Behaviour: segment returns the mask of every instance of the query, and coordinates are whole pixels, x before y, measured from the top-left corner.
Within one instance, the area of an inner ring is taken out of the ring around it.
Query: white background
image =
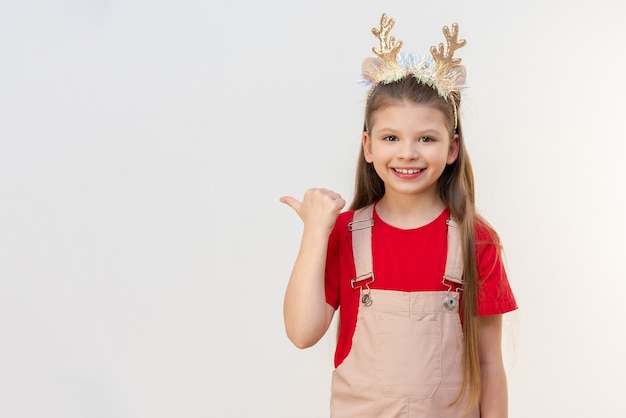
[[[3,1],[0,10],[0,417],[327,417],[334,340],[330,335],[305,352],[294,348],[283,334],[282,297],[300,240],[301,221],[277,199],[285,193],[300,197],[308,187],[328,187],[351,199],[366,89],[357,84],[361,62],[377,43],[370,31],[384,10],[396,19],[395,37],[404,40],[405,50],[426,53],[429,46],[443,41],[441,26],[458,22],[468,45],[457,53],[467,67],[469,85],[463,109],[467,143],[476,170],[478,208],[497,229],[505,245],[510,280],[521,310],[506,317],[504,349],[509,380],[511,417],[623,417],[626,334],[625,279],[626,233],[624,193],[625,6],[622,0],[505,2],[499,1],[255,1],[70,0],[53,2]]]

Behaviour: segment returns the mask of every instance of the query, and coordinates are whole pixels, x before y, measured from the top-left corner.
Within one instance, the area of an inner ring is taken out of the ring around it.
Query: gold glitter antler
[[[387,19],[386,13],[383,13],[380,20],[380,29],[376,28],[372,28],[372,32],[380,40],[380,48],[372,48],[373,52],[384,61],[394,63],[396,62],[396,57],[403,44],[401,40],[396,42],[395,37],[389,37],[389,33],[395,23],[394,19]]]
[[[460,64],[461,60],[460,58],[453,58],[454,52],[466,44],[466,40],[458,40],[458,24],[454,23],[451,30],[446,26],[443,27],[443,32],[447,42],[447,51],[444,51],[444,47],[443,42],[439,44],[438,49],[433,46],[431,46],[430,50],[437,67],[444,71],[453,66]]]

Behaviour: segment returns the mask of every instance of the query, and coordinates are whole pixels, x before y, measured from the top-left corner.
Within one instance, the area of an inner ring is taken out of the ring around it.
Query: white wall
[[[466,63],[470,85],[463,114],[477,181],[479,207],[503,237],[511,281],[521,310],[507,317],[505,349],[510,388],[511,417],[623,417],[626,334],[625,279],[624,126],[623,27],[626,14],[622,0],[482,2],[332,1],[146,1],[68,0],[53,2],[2,2],[0,9],[0,417],[326,417],[334,341],[329,337],[310,350],[298,351],[285,338],[282,322],[282,296],[300,239],[300,220],[277,199],[316,186],[334,189],[350,200],[365,90],[357,84],[361,61],[376,43],[370,31],[384,10],[397,20],[395,32],[407,49],[422,52],[442,39],[441,26],[457,21],[469,45],[458,53]]]

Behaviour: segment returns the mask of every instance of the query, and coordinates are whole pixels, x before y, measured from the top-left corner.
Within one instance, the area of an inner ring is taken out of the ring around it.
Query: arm
[[[481,418],[504,418],[508,417],[508,397],[506,376],[503,363],[501,346],[502,324],[502,315],[491,315],[479,318],[478,339],[478,344],[481,373],[481,379],[482,385],[481,389],[480,412]]]
[[[304,227],[300,249],[286,290],[284,301],[284,319],[287,336],[298,348],[306,348],[312,346],[324,335],[330,324],[334,313],[334,308],[326,303],[324,280],[328,240],[336,219],[345,203],[341,196],[325,189],[310,189],[305,194],[302,203],[291,197],[284,197],[279,200],[293,208],[304,223]]]

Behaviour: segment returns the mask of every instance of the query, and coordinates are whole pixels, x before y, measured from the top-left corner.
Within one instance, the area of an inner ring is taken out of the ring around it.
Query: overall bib
[[[347,226],[352,231],[353,251],[357,277],[352,280],[352,286],[361,296],[351,351],[341,364],[333,371],[331,394],[331,418],[386,417],[479,418],[479,410],[477,406],[465,416],[466,396],[453,405],[449,405],[457,398],[462,382],[463,334],[459,314],[459,289],[462,284],[463,265],[459,230],[453,219],[448,220],[448,250],[443,283],[450,287],[448,291],[405,292],[401,291],[370,289],[369,284],[373,282],[371,230],[373,226],[373,205],[355,212],[353,222]]]

